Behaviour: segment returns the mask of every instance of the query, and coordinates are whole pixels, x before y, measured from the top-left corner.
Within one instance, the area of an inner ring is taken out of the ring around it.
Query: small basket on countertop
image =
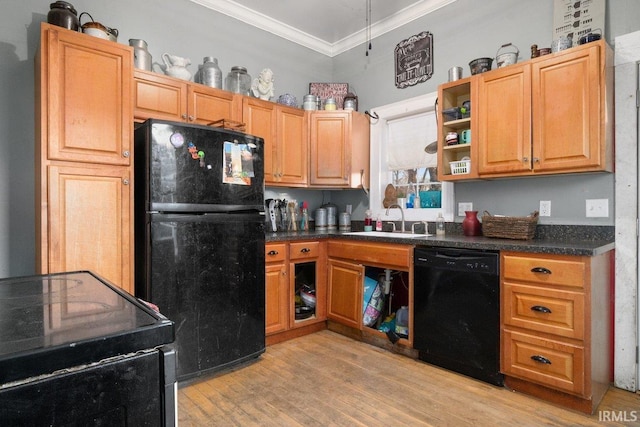
[[[484,236],[488,237],[527,240],[533,239],[535,235],[539,212],[535,211],[528,216],[524,217],[495,216],[485,210],[482,219],[482,231]]]
[[[463,160],[459,161],[455,161],[449,162],[451,173],[454,175],[466,174],[470,173],[470,165],[471,161],[469,160]]]

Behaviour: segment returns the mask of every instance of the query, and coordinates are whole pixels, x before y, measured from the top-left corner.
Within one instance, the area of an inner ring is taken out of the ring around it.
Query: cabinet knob
[[[182,114],[181,117],[184,121],[185,120],[187,119],[187,114]]]
[[[188,116],[189,121],[194,121],[195,119],[195,117],[191,115]]]
[[[535,163],[540,163],[540,159],[536,157],[534,157],[533,160]]]
[[[130,157],[130,152],[127,150],[123,152],[123,157],[128,158]]]
[[[306,248],[303,248],[299,251],[302,253],[307,253],[311,252],[311,249],[304,247]]]
[[[551,270],[548,269],[544,267],[535,267],[531,269],[532,274],[533,273],[550,274],[552,274]]]
[[[523,163],[527,163],[529,161],[528,157],[523,157]]]
[[[128,178],[124,178],[123,180],[123,184],[125,185],[129,185],[129,180]]]
[[[267,255],[272,256],[278,255],[279,252],[276,250],[272,250],[268,252]]]

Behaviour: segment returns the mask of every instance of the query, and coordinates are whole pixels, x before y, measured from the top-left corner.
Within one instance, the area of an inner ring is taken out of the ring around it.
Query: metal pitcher
[[[139,39],[129,39],[129,45],[134,48],[134,67],[141,70],[152,71],[152,57],[148,50],[148,47],[146,41]]]

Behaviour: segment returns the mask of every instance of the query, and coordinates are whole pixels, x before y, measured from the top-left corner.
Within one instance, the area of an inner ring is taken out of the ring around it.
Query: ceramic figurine
[[[273,73],[270,69],[266,68],[261,71],[261,72],[257,78],[253,82],[251,89],[251,93],[256,97],[265,100],[269,100],[274,94],[274,89],[273,84],[274,80]]]

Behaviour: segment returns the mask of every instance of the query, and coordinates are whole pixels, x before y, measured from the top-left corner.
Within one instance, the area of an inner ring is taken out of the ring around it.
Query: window
[[[418,195],[422,208],[403,208],[406,221],[434,221],[441,212],[447,221],[454,221],[454,188],[452,183],[441,183],[437,181],[437,155],[425,152],[425,146],[437,140],[437,125],[435,115],[436,92],[395,103],[371,109],[380,119],[372,120],[371,135],[371,180],[370,207],[374,219],[379,217],[383,220],[398,220],[397,210],[387,216],[383,203],[386,188],[390,183],[395,187],[400,196],[404,195],[408,203]]]

